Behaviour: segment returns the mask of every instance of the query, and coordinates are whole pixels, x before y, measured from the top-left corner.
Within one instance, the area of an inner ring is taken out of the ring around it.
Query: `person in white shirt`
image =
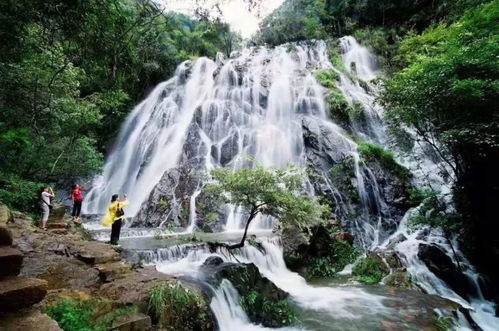
[[[40,196],[42,212],[41,222],[40,222],[42,230],[47,230],[46,224],[49,216],[51,207],[52,207],[51,202],[51,198],[53,198],[54,194],[51,188],[47,187],[42,187],[40,191]]]

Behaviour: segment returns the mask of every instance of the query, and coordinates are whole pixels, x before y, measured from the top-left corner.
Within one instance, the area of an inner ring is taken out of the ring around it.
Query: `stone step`
[[[11,276],[15,276],[19,274],[22,266],[23,259],[23,255],[21,251],[12,247],[8,246],[2,246],[0,249],[0,277]]]
[[[67,229],[55,228],[57,229],[49,229],[48,231],[53,234],[62,235],[66,235],[68,233]]]
[[[47,292],[47,288],[48,284],[47,281],[35,278],[23,277],[10,277],[12,278],[0,279],[0,311],[13,311],[31,306],[43,300]]]
[[[47,223],[48,230],[49,229],[63,229],[67,228],[67,223],[63,222],[56,222],[52,223]]]

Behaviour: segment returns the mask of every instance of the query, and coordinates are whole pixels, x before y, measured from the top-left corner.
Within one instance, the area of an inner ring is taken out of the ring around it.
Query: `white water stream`
[[[127,212],[131,215],[137,214],[165,173],[179,166],[194,154],[198,171],[224,166],[236,168],[251,165],[256,162],[266,167],[291,165],[304,166],[310,161],[304,139],[305,131],[317,133],[319,149],[323,156],[337,162],[349,156],[354,160],[356,182],[362,213],[351,230],[364,250],[385,250],[392,239],[401,234],[406,238],[394,246],[416,283],[427,292],[451,299],[471,308],[473,320],[484,330],[496,330],[499,322],[494,315],[494,305],[483,298],[478,285],[478,275],[463,257],[459,257],[477,291],[476,297],[467,301],[459,296],[429,270],[416,256],[421,243],[437,244],[447,255],[452,256],[450,248],[436,231],[410,230],[407,226],[407,217],[392,231],[382,228],[387,219],[381,214],[372,215],[369,206],[374,204],[379,212],[385,203],[374,175],[361,161],[357,152],[357,145],[346,132],[326,116],[325,91],[314,78],[312,72],[317,69],[334,69],[341,75],[337,86],[350,104],[359,103],[366,113],[367,127],[352,126],[356,134],[364,140],[386,144],[382,118],[383,109],[375,103],[377,87],[369,81],[379,75],[374,57],[352,37],[340,38],[343,64],[348,73],[333,67],[329,61],[326,42],[318,41],[311,44],[285,45],[273,49],[261,48],[246,49],[228,59],[215,62],[205,58],[181,64],[172,79],[158,85],[150,95],[133,110],[123,125],[114,148],[107,160],[104,172],[88,195],[86,213],[102,213],[113,193],[128,193],[132,203]],[[387,316],[394,312],[382,304],[382,298],[355,287],[310,286],[302,277],[286,268],[278,241],[263,241],[266,255],[252,247],[245,247],[238,256],[239,261],[255,262],[262,274],[288,293],[292,302],[304,309],[325,314],[327,318],[347,321],[372,316]],[[221,330],[246,330],[263,328],[251,324],[239,304],[238,294],[228,281],[215,290],[211,306]],[[207,256],[211,255],[203,246],[192,249],[178,250],[166,248],[143,259],[157,265],[158,270],[169,274],[194,276]],[[420,154],[421,162],[406,162],[418,179],[430,170],[434,181],[440,181],[434,170],[438,166]],[[229,206],[224,228],[228,231],[239,231],[242,226],[242,211],[234,206]],[[189,225],[185,232],[193,232],[196,218],[196,199],[200,191],[199,181],[189,198]],[[326,169],[315,169],[324,175],[324,180],[339,208],[352,208],[342,202],[336,188],[327,180]],[[262,217],[253,225],[253,229],[270,229],[274,220]],[[130,229],[130,237],[154,234],[135,232]],[[461,329],[469,328],[465,319],[460,318]],[[305,182],[308,193],[314,194],[313,186]],[[351,76],[364,80],[363,85]]]

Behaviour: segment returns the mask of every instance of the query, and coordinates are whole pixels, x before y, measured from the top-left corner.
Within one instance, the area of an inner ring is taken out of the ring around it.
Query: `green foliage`
[[[266,319],[272,320],[275,326],[285,326],[293,323],[297,320],[296,314],[289,304],[286,300],[281,300],[276,302],[272,302],[264,299],[260,292],[253,290],[246,295],[241,297],[240,302],[241,305],[248,315],[253,316],[260,316],[265,315]]]
[[[231,52],[239,43],[238,37],[225,24],[207,21],[198,21],[179,14],[167,14],[158,9],[154,1],[60,1],[5,0],[0,3],[0,35],[2,39],[0,48],[0,172],[19,176],[23,180],[37,182],[56,182],[66,186],[73,178],[90,176],[100,171],[103,159],[102,154],[130,109],[153,86],[172,74],[179,62],[199,56],[215,56],[218,51]]]
[[[252,169],[246,168],[234,170],[221,168],[211,171],[214,182],[205,188],[207,193],[219,199],[221,203],[229,203],[243,207],[253,216],[259,213],[272,216],[280,220],[282,226],[290,226],[303,228],[320,223],[329,210],[327,206],[320,204],[315,197],[303,196],[301,189],[301,180],[304,176],[295,168],[277,169],[265,169],[259,165]]]
[[[338,272],[342,271],[348,264],[353,263],[360,253],[360,251],[346,241],[334,241],[329,256],[316,258],[313,259],[312,264],[308,270],[308,276],[311,277],[330,278],[336,276]]]
[[[52,307],[47,310],[46,313],[57,322],[62,329],[66,331],[80,331],[99,330],[99,328],[92,327],[91,319],[93,314],[93,312],[89,309],[83,305],[74,301],[69,300],[65,300]]]
[[[366,142],[359,142],[357,149],[360,154],[366,162],[377,162],[385,169],[389,171],[394,174],[400,178],[408,178],[410,174],[409,170],[396,162],[392,153],[386,150],[382,147],[378,145]]]
[[[433,320],[433,325],[436,329],[438,331],[449,331],[454,329],[456,325],[455,326],[455,321],[453,317],[451,316],[436,316]]]
[[[64,331],[104,331],[109,329],[117,318],[124,315],[133,314],[138,309],[134,306],[127,306],[118,308],[104,315],[99,315],[98,307],[100,302],[97,300],[82,302],[71,300],[63,300],[46,310],[45,313],[55,320]]]
[[[205,324],[209,323],[205,305],[202,297],[191,290],[182,286],[179,282],[175,283],[166,283],[158,285],[150,289],[148,293],[148,308],[155,318],[156,321],[160,321],[167,330],[176,330],[183,329],[187,330],[196,329]]]
[[[158,201],[157,205],[156,206],[156,210],[161,212],[166,211],[169,207],[169,203],[166,197],[161,197]]]
[[[389,52],[396,39],[396,34],[400,34],[409,29],[421,30],[446,18],[452,18],[471,6],[485,1],[483,0],[437,0],[429,2],[421,2],[389,0],[346,0],[338,1],[316,0],[286,0],[279,8],[262,21],[259,32],[255,39],[256,43],[276,45],[292,41],[316,39],[326,39],[326,37],[339,37],[353,33],[360,29],[373,31],[357,33],[356,37],[363,37],[369,34],[370,44],[375,51],[381,50],[381,55],[385,55],[385,51]],[[383,40],[383,34],[388,37]]]
[[[219,217],[218,213],[214,212],[210,212],[206,214],[204,218],[208,223],[211,223],[217,220]]]
[[[314,72],[314,76],[319,83],[323,86],[327,88],[336,88],[336,82],[337,82],[339,78],[339,74],[337,72],[332,69],[320,69],[322,70],[317,70]]]
[[[386,274],[387,276],[387,271],[381,265],[382,261],[376,258],[368,256],[359,261],[352,269],[352,275],[354,275],[359,282],[370,285],[379,283]]]
[[[400,43],[398,61],[407,67],[396,74],[387,82],[386,89],[382,96],[382,100],[387,109],[386,117],[392,126],[415,128],[418,138],[430,145],[447,162],[459,181],[477,163],[490,159],[499,150],[499,121],[495,115],[498,108],[499,90],[497,56],[499,52],[499,29],[497,23],[499,16],[499,4],[496,0],[479,7],[468,10],[459,21],[449,26],[442,24],[427,30],[422,35],[413,35]]]
[[[416,206],[420,205],[423,201],[429,198],[431,198],[437,195],[437,192],[431,189],[425,189],[411,188],[409,191],[409,198],[408,203],[412,206]]]
[[[33,216],[39,214],[40,210],[40,201],[38,195],[37,195],[41,187],[45,184],[24,180],[15,175],[0,173],[0,201],[15,210],[22,210],[29,213]]]
[[[450,209],[443,196],[438,195],[438,192],[432,191],[426,191],[422,201],[416,213],[412,214],[408,222],[414,226],[419,225],[427,225],[435,228],[439,228],[443,230],[445,234],[449,235],[450,234],[460,233],[464,227],[462,222],[464,218]]]

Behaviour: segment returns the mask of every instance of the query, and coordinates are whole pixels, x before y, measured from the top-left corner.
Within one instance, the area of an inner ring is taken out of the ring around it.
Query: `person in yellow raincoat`
[[[124,195],[125,200],[119,200],[118,194],[112,195],[111,203],[108,208],[107,213],[101,221],[101,225],[106,226],[106,227],[111,226],[111,233],[110,244],[114,245],[118,244],[121,228],[124,216],[125,214],[119,215],[118,210],[123,208],[125,206],[130,205],[126,195]]]

